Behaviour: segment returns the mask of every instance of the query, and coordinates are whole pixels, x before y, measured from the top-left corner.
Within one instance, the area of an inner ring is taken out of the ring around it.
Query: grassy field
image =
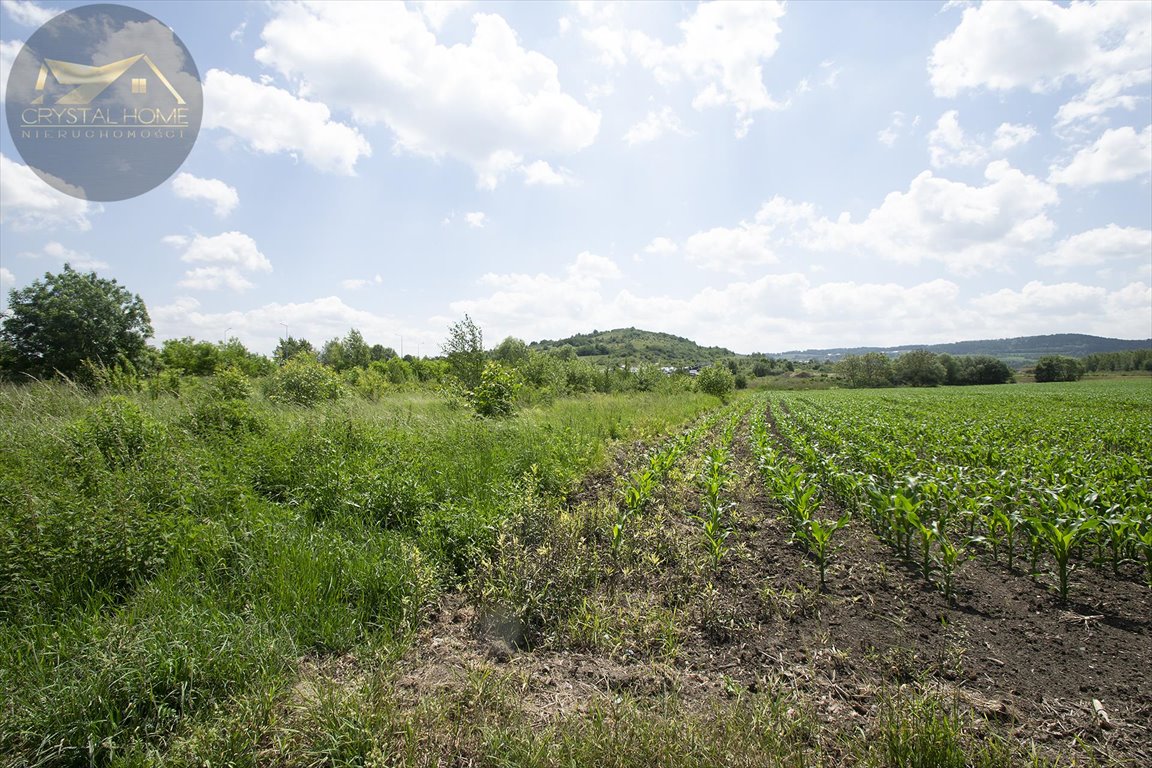
[[[639,394],[561,399],[504,421],[484,420],[431,395],[403,394],[307,409],[205,391],[181,397],[95,397],[58,385],[0,388],[0,765],[429,765],[848,765],[883,766],[1139,765],[1152,758],[1152,633],[1148,558],[1152,550],[1152,385],[1140,379],[954,390],[749,392],[728,405],[698,394]],[[1046,542],[1044,520],[1060,533],[1076,532],[1065,552]]]

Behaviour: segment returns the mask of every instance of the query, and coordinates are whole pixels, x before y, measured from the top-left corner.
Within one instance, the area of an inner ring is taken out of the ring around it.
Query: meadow
[[[223,376],[177,398],[162,392],[96,396],[58,383],[0,387],[0,764],[15,766],[706,765],[891,766],[1143,765],[1152,754],[1152,388],[1148,379],[968,388],[741,392],[729,402],[693,392],[586,395],[533,405],[506,419],[481,419],[448,398],[412,391],[305,407],[269,401]]]

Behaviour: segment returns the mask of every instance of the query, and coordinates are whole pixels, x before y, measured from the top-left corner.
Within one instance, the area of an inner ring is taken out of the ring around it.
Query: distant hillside
[[[633,328],[626,328],[607,331],[595,331],[585,334],[578,334],[564,339],[533,342],[529,348],[544,351],[570,347],[576,356],[597,364],[626,363],[635,365],[645,363],[666,366],[686,367],[709,364],[715,360],[740,357],[730,350],[719,347],[703,347],[688,339],[665,333],[646,331]]]
[[[792,350],[778,355],[793,360],[838,360],[847,355],[856,355],[871,352],[880,352],[894,356],[907,351],[921,349],[953,355],[989,355],[1003,360],[1011,365],[1027,365],[1046,355],[1064,355],[1074,357],[1082,357],[1090,354],[1152,348],[1152,339],[1132,340],[1110,338],[1081,334],[1055,334],[988,340],[976,340],[928,345],[907,345],[888,347],[866,347]]]

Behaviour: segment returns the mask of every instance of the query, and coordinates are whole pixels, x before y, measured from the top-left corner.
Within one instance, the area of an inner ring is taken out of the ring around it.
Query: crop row
[[[986,393],[979,399],[932,395],[860,396],[868,393],[823,393],[819,401],[804,396],[788,397],[774,403],[775,426],[795,462],[789,464],[764,436],[758,443],[762,466],[770,466],[768,484],[803,527],[803,494],[827,490],[847,511],[864,515],[877,535],[951,594],[956,567],[972,546],[981,546],[1014,570],[1022,554],[1034,576],[1045,558],[1054,566],[1060,598],[1067,598],[1069,572],[1079,564],[1106,565],[1118,574],[1126,562],[1141,562],[1152,586],[1152,437],[1146,409],[1139,403],[1096,399],[1066,402]]]

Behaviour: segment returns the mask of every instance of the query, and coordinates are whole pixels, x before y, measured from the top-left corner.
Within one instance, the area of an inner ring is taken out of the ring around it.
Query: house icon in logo
[[[146,54],[138,55],[100,66],[95,66],[50,59],[45,59],[40,68],[35,87],[36,91],[44,92],[49,74],[61,85],[77,86],[59,98],[54,104],[61,105],[85,105],[90,103],[137,64],[142,62],[147,68],[171,94],[179,105],[185,105],[185,100],[175,89],[165,76]],[[131,93],[137,95],[147,95],[148,80],[146,76],[132,78]],[[36,106],[44,104],[44,93],[30,102]]]

